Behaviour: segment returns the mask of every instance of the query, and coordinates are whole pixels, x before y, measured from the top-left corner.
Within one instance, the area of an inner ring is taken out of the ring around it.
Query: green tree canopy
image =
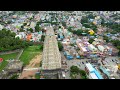
[[[31,28],[29,29],[28,30],[28,31],[33,32],[33,29]]]
[[[109,42],[109,38],[107,36],[103,36],[103,39],[107,41],[105,42]]]
[[[93,43],[94,39],[90,38],[88,42],[91,44]]]
[[[61,52],[63,50],[63,46],[61,42],[59,40],[58,43],[58,47]]]
[[[45,35],[42,35],[41,37],[41,41],[43,41],[44,43]]]
[[[73,65],[73,66],[70,67],[70,72],[78,74],[79,72],[79,68],[78,67]]]
[[[18,39],[20,38],[15,38],[15,35],[17,35],[9,30],[4,29],[0,31],[0,51],[6,51],[18,49],[27,47],[29,44],[30,43],[25,41]]]
[[[81,24],[88,23],[88,18],[84,16],[83,16],[81,20]]]

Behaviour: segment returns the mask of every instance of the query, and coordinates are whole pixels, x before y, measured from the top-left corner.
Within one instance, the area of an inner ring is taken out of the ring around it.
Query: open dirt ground
[[[38,55],[37,55],[30,61],[29,65],[28,65],[23,69],[35,68],[39,68],[40,67],[41,57],[42,59],[42,54]],[[21,79],[36,79],[34,78],[35,74],[38,70],[30,70],[26,71],[24,69],[20,77],[18,78]]]
[[[42,56],[41,53],[40,55],[36,55],[35,58],[34,58],[30,61],[29,65],[28,65],[24,68],[38,68],[40,65],[41,60]]]

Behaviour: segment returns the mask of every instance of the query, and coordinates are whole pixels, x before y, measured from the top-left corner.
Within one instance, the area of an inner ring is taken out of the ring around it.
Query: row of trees
[[[63,50],[63,46],[61,42],[59,40],[58,43],[58,47],[61,52]]]
[[[0,51],[6,51],[13,50],[17,49],[24,48],[28,47],[30,44],[30,42],[25,41],[18,39],[20,38],[15,38],[15,35],[17,34],[10,32],[12,31],[4,29],[0,31]]]

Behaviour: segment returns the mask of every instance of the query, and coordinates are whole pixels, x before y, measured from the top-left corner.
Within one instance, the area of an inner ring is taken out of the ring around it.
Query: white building
[[[84,66],[86,66],[85,69],[88,74],[90,80],[91,79],[103,79],[103,78],[97,70],[89,63],[88,63]]]
[[[102,45],[99,45],[97,46],[100,51],[103,52],[104,52],[104,48],[105,49]]]
[[[4,26],[0,24],[0,29],[1,31],[4,27]]]
[[[91,51],[97,51],[97,47],[96,49],[92,44],[89,44],[88,47]]]
[[[30,28],[34,28],[36,24],[35,22],[31,22],[30,27]]]

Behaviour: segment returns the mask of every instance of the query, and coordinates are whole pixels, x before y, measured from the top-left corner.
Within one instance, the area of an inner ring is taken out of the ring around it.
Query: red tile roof
[[[0,58],[0,64],[3,60],[3,58]]]

